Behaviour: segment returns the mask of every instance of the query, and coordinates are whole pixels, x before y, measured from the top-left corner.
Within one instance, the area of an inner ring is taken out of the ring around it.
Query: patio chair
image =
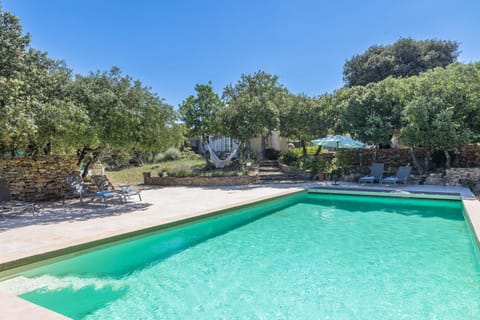
[[[36,205],[33,203],[15,200],[13,200],[11,194],[8,183],[5,179],[0,179],[0,212],[5,219],[6,215],[19,210],[31,210],[33,217],[37,211]]]
[[[126,203],[127,201],[127,196],[129,199],[129,197],[137,195],[139,197],[139,201],[142,201],[140,191],[132,189],[130,189],[129,184],[120,184],[121,190],[116,190],[112,183],[110,181],[107,176],[103,175],[92,175],[90,177],[93,183],[95,184],[99,191],[105,191],[114,192],[119,194],[123,196],[123,197]]]
[[[384,164],[382,163],[372,163],[370,169],[370,174],[359,179],[359,183],[360,182],[372,183],[376,181],[380,182],[382,178],[384,171]]]
[[[397,170],[395,176],[388,177],[381,180],[381,183],[396,184],[397,182],[401,182],[405,184],[406,184],[407,180],[409,179],[412,167],[408,166],[400,166]]]
[[[123,202],[123,196],[115,192],[102,191],[94,192],[88,189],[82,178],[78,175],[70,175],[63,178],[71,193],[64,196],[63,202],[65,203],[65,199],[70,196],[79,197],[81,205],[84,205],[83,198],[100,199],[107,207],[107,200],[121,199]]]

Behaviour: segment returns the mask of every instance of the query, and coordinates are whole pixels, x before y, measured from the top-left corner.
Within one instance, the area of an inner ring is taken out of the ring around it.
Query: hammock
[[[208,149],[210,156],[210,160],[212,161],[216,168],[223,168],[228,165],[229,165],[232,159],[235,155],[237,151],[237,149],[234,150],[226,159],[222,160],[218,158],[218,157],[211,148],[209,144],[207,144]]]

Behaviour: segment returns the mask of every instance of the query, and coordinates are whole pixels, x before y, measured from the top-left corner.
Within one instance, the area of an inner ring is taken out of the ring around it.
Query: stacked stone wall
[[[224,186],[245,185],[257,183],[259,179],[258,175],[248,176],[250,175],[239,176],[217,177],[169,177],[151,176],[151,172],[144,172],[144,184],[149,185],[174,186]]]
[[[413,168],[413,173],[418,173],[413,162],[410,150],[406,149],[393,148],[391,149],[380,149],[376,150],[376,161],[375,158],[375,150],[367,149],[353,149],[343,151],[350,154],[352,159],[351,168],[353,172],[368,173],[371,162],[376,162],[385,163],[385,174],[393,174],[401,166],[411,165]],[[466,146],[449,152],[451,159],[451,166],[461,168],[471,168],[480,167],[480,146]],[[425,150],[420,148],[415,148],[415,155],[419,163],[423,165],[426,154]],[[319,155],[324,158],[328,163],[333,159],[333,153],[323,153]],[[431,166],[428,170],[436,170],[436,162],[430,161]]]
[[[455,168],[447,169],[443,178],[442,181],[444,185],[451,186],[463,186],[469,188],[477,194],[480,193],[480,168]]]
[[[39,201],[52,200],[61,198],[64,193],[68,191],[63,179],[66,175],[78,173],[77,158],[74,156],[41,156],[39,157],[16,157],[0,159],[0,178],[5,179],[8,181],[11,194],[13,199],[27,201]]]

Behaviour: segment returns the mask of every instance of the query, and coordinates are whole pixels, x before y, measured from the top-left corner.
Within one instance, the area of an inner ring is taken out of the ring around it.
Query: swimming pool
[[[0,283],[1,287],[27,300],[76,319],[220,319],[259,319],[405,319],[414,318],[471,319],[480,314],[480,267],[460,201],[448,201],[301,193],[233,211],[220,216],[87,251],[79,255],[28,270]]]

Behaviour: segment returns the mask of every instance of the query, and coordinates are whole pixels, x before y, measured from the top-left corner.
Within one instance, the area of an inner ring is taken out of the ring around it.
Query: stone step
[[[262,167],[278,167],[278,161],[276,160],[262,160],[261,162],[260,160],[259,166]]]
[[[263,167],[259,167],[258,170],[261,171],[265,172],[280,171],[278,167],[269,167],[265,166]]]
[[[267,176],[272,175],[272,176],[276,175],[274,176],[281,175],[286,175],[282,172],[280,171],[259,171],[259,176]]]
[[[275,174],[269,174],[259,175],[259,179],[262,180],[285,180],[293,178],[292,176],[286,175],[282,173],[279,173]]]

